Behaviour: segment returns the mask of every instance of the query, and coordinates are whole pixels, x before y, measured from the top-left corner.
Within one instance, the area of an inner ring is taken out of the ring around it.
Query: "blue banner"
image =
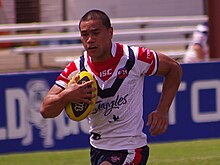
[[[166,141],[185,140],[189,139],[212,138],[220,137],[220,82],[220,62],[215,62],[213,63],[204,63],[186,64],[182,64],[183,70],[183,75],[181,83],[177,94],[174,100],[170,109],[169,116],[169,127],[166,133],[162,135],[155,137],[148,136],[150,142]],[[162,77],[146,77],[144,94],[145,102],[144,108],[146,113],[145,118],[147,121],[147,113],[152,110],[156,108],[162,88],[161,84],[162,84]],[[145,130],[148,134],[148,127],[145,127]]]
[[[46,150],[58,150],[67,149],[84,148],[89,146],[88,122],[86,119],[80,122],[76,122],[69,120],[64,112],[56,118],[52,119],[43,119],[39,112],[39,108],[44,97],[61,71],[48,72],[35,72],[0,75],[1,86],[0,91],[0,109],[1,113],[0,118],[0,153],[19,152]],[[154,137],[148,136],[148,142],[159,142],[208,138],[213,138],[220,137],[220,76],[220,63],[216,62],[210,63],[182,64],[183,70],[183,77],[177,94],[172,104],[169,115],[169,128],[165,134]],[[160,77],[145,77],[144,102],[144,118],[147,122],[147,115],[156,108],[161,92],[163,79]],[[145,127],[144,131],[148,134],[149,127]]]

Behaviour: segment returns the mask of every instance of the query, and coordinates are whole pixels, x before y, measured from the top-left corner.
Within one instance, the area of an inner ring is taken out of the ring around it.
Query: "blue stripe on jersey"
[[[125,79],[121,78],[117,77],[112,86],[109,88],[102,90],[99,86],[97,82],[98,90],[98,96],[102,98],[106,98],[109,97],[114,96],[122,84],[124,80]],[[135,62],[135,58],[133,50],[128,46],[129,52],[129,58],[126,63],[124,67],[127,71],[128,74],[129,72],[132,68],[133,67]],[[80,58],[80,71],[84,71],[86,70],[84,66],[84,59],[85,61],[83,54]]]

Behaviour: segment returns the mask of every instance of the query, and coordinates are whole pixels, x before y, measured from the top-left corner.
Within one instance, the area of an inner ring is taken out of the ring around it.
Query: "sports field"
[[[201,140],[182,142],[159,143],[155,144],[149,144],[151,151],[149,159],[148,165],[220,165],[220,139],[210,139],[208,140]],[[3,165],[90,165],[89,158],[89,149],[83,149],[81,150],[62,151],[44,152],[29,153],[23,154],[18,154],[0,155],[0,164]]]

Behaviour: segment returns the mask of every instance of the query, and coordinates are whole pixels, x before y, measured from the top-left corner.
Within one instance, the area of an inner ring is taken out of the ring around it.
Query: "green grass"
[[[220,165],[220,139],[211,139],[209,140],[199,140],[193,141],[179,142],[161,143],[149,144],[150,150],[150,155],[148,165]],[[23,153],[0,155],[0,164],[3,165],[90,165],[89,156],[89,149],[80,149],[82,150],[59,151],[45,152]]]
[[[168,143],[156,144],[150,144],[151,151],[149,159],[149,164],[156,165],[220,165],[220,139],[214,139],[210,140],[202,140],[183,142]]]

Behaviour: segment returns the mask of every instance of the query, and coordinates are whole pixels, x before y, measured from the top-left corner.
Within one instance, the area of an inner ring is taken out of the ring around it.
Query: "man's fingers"
[[[148,127],[150,125],[149,131],[151,134],[152,136],[152,132],[154,135],[153,131],[154,132],[156,131],[154,130],[157,123],[157,121],[156,121],[154,116],[153,113],[150,113],[148,116],[148,120],[146,124]]]
[[[97,90],[96,88],[92,87],[91,86],[92,82],[93,83],[95,82],[92,80],[87,82],[86,82],[80,85],[82,86],[80,87],[82,91],[83,102],[87,103],[88,104],[92,104],[91,98],[92,99],[96,97],[96,94],[92,93],[92,92]]]
[[[78,74],[76,74],[74,78],[74,82],[76,83],[80,78],[80,75]]]
[[[94,84],[94,80],[90,80],[90,81],[85,82],[79,85],[82,87],[88,87],[92,85],[93,82]]]
[[[91,84],[95,82],[92,80],[87,82],[86,82],[82,84],[79,84],[82,86],[80,86],[84,91],[86,93],[90,93],[96,91],[97,89],[93,87],[91,87]]]
[[[152,122],[152,114],[149,114],[148,117],[148,122],[147,120],[146,126],[149,126]]]
[[[93,102],[92,103],[91,99],[85,98],[85,100],[84,98],[82,102],[86,103],[87,104],[92,104]]]
[[[91,99],[96,97],[96,94],[88,93],[84,95],[85,100],[86,99],[90,99],[91,101]]]
[[[151,134],[151,136],[156,136],[160,134],[164,134],[162,133],[166,132],[167,128],[163,128],[165,129],[155,129],[150,132]]]
[[[149,131],[151,135],[151,136],[155,136],[163,133],[167,130],[168,124],[168,118],[165,116],[161,115],[156,112],[152,112],[152,113],[148,115],[148,122],[146,123],[147,127],[149,125],[151,125],[149,129]]]
[[[157,123],[155,122],[154,121],[155,125],[152,129],[150,127],[150,130],[149,130],[152,136],[155,136],[159,134],[163,133],[164,127],[162,121],[157,121]]]

